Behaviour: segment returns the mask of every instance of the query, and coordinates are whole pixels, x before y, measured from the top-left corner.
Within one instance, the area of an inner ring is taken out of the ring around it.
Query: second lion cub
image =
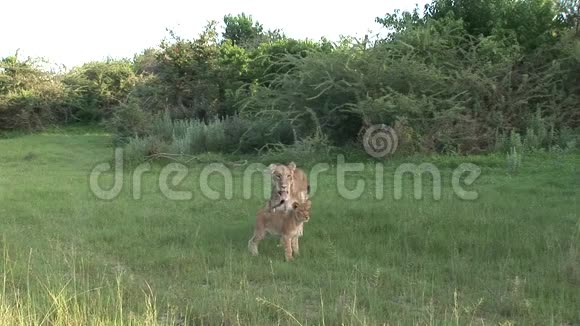
[[[303,203],[294,202],[292,205],[293,211],[284,211],[270,212],[267,208],[263,208],[258,211],[253,237],[248,241],[248,248],[252,255],[258,255],[258,243],[265,237],[266,233],[281,236],[281,239],[284,244],[285,254],[286,260],[289,261],[293,259],[293,253],[299,254],[299,244],[298,240],[299,232],[303,223],[308,222],[310,218],[310,213],[311,203],[309,200]]]

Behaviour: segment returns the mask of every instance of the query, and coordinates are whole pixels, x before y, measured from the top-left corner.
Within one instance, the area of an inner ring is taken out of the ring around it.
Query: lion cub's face
[[[303,203],[294,202],[292,206],[299,222],[308,222],[310,218],[310,214],[311,204],[310,200],[307,201]]]

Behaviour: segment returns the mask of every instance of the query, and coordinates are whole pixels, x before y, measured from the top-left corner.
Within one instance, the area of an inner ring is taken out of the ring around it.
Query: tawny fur
[[[248,242],[248,248],[252,255],[258,255],[258,246],[260,241],[263,240],[267,233],[281,237],[281,241],[284,246],[286,261],[292,260],[295,254],[299,254],[299,231],[304,223],[308,222],[310,218],[311,201],[307,201],[304,203],[293,202],[291,211],[284,211],[270,212],[267,208],[263,208],[258,211],[253,236]]]
[[[306,175],[303,170],[297,168],[295,162],[291,162],[287,165],[279,164],[271,164],[269,167],[272,179],[272,190],[271,197],[266,206],[271,212],[283,211],[287,212],[293,210],[291,203],[295,202],[304,203],[309,199],[310,186],[307,179]],[[299,236],[303,236],[303,228],[301,225],[299,231]]]

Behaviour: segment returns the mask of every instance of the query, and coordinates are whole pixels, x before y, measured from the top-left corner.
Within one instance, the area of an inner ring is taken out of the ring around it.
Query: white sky
[[[12,0],[3,2],[0,6],[0,57],[11,55],[20,47],[19,56],[43,57],[55,63],[65,64],[69,67],[93,60],[102,60],[109,56],[115,58],[130,57],[148,47],[155,47],[167,36],[166,27],[175,30],[180,37],[194,38],[209,20],[222,21],[224,15],[245,12],[261,23],[265,29],[281,28],[288,37],[318,39],[323,36],[336,41],[339,35],[364,36],[370,29],[374,34],[381,31],[380,25],[374,22],[375,18],[395,9],[410,10],[418,3],[421,11],[427,0],[362,0],[340,3],[334,1],[296,0],[285,2],[258,0],[217,0],[203,1],[169,0],[152,2],[131,0],[72,1],[68,0]]]

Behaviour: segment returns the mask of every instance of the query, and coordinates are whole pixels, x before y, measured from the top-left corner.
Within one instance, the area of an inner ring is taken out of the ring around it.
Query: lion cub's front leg
[[[297,234],[294,238],[293,236],[291,243],[294,256],[299,254],[299,238]]]
[[[293,259],[292,254],[292,238],[288,236],[284,236],[283,238],[284,244],[286,261],[290,261]]]

